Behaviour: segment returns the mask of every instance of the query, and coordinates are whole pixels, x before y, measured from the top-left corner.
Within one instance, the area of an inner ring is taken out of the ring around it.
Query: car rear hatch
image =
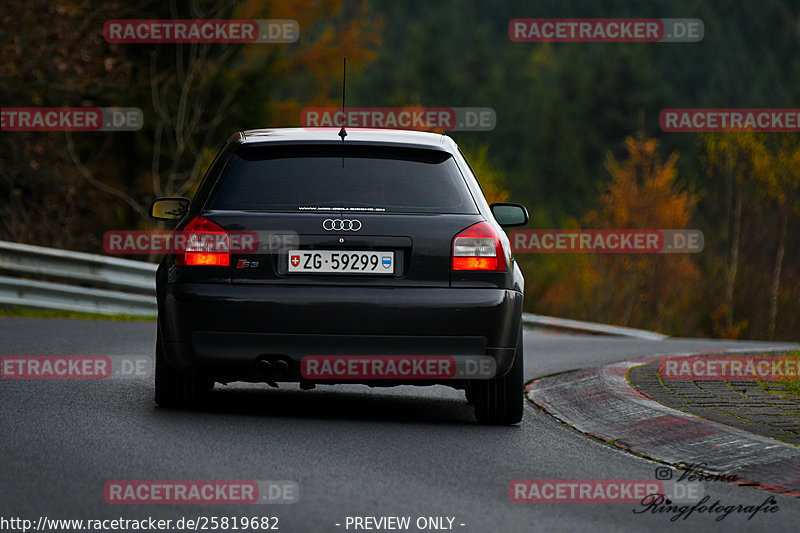
[[[252,284],[396,286],[445,287],[450,284],[452,239],[458,232],[482,219],[462,175],[450,154],[444,151],[415,148],[339,144],[335,145],[308,145],[243,147],[233,154],[202,215],[230,232],[253,231],[258,238],[258,251],[231,251],[230,274],[233,283]]]

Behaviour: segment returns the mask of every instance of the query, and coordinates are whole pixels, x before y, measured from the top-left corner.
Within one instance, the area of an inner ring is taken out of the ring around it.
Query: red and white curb
[[[552,416],[584,433],[594,436],[631,452],[670,464],[705,464],[704,469],[712,474],[737,475],[739,484],[753,485],[800,497],[800,448],[789,444],[669,408],[645,396],[630,385],[626,376],[630,368],[657,361],[660,357],[650,357],[544,377],[531,382],[526,388],[528,399]],[[670,357],[753,352],[752,347],[745,350],[731,350],[670,355]]]

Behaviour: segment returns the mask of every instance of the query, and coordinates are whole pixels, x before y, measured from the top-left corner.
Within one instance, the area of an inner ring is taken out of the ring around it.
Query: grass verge
[[[800,378],[795,379],[789,379],[781,381],[787,391],[795,395],[800,396]],[[791,357],[796,359],[800,359],[800,351],[796,351],[785,355],[782,357]]]
[[[46,309],[39,309],[16,306],[0,306],[0,317],[33,318],[79,319],[90,320],[133,321],[155,321],[157,316],[144,316],[120,314],[108,315],[97,313],[82,312],[62,310]]]

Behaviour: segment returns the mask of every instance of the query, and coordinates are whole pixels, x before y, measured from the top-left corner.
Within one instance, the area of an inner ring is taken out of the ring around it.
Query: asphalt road
[[[717,522],[718,515],[695,513],[683,520],[670,521],[671,514],[642,514],[640,504],[575,503],[539,504],[509,502],[508,485],[514,479],[653,479],[656,463],[624,452],[568,428],[528,404],[523,422],[518,427],[485,427],[475,424],[461,393],[443,387],[374,389],[358,386],[319,387],[312,392],[255,385],[217,386],[212,407],[202,413],[155,409],[150,372],[139,375],[98,380],[0,380],[0,518],[63,519],[219,517],[278,517],[279,532],[356,531],[345,527],[347,517],[410,516],[412,532],[418,517],[453,517],[453,530],[470,532],[569,531],[654,531],[693,528],[714,531],[784,530],[800,520],[800,500],[775,494],[779,512],[751,518],[735,512]],[[0,319],[0,355],[106,355],[119,360],[151,362],[156,324],[94,321],[14,319]],[[272,505],[111,505],[104,500],[103,487],[109,480],[293,480],[300,485],[299,503]],[[546,334],[525,330],[525,371],[528,378],[647,355],[769,344],[676,339],[653,341]],[[720,482],[705,483],[705,494],[725,505],[758,505],[771,493]]]

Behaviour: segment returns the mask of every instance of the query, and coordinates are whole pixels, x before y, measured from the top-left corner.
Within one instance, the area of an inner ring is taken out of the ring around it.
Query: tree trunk
[[[777,314],[778,298],[780,290],[780,280],[785,249],[785,243],[788,232],[788,209],[782,208],[781,225],[774,269],[773,274],[770,302],[769,329],[769,340],[773,340],[775,333]]]
[[[727,311],[726,320],[726,328],[729,332],[733,325],[734,299],[734,290],[736,282],[738,267],[740,240],[742,205],[742,197],[741,188],[737,188],[734,213],[733,228],[733,233],[731,245],[730,257],[726,275],[725,302]]]

